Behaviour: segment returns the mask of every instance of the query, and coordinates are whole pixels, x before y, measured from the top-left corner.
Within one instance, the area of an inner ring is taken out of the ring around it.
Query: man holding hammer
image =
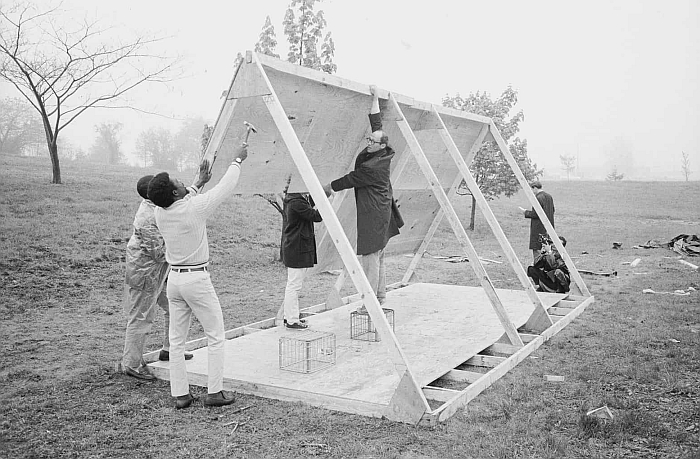
[[[395,153],[388,143],[388,137],[382,129],[377,87],[372,85],[370,91],[373,97],[369,118],[372,133],[366,138],[367,144],[356,159],[354,170],[342,177],[324,186],[326,194],[354,187],[357,211],[357,254],[361,256],[360,263],[381,305],[386,300],[386,279],[384,265],[384,250],[390,238],[398,234],[403,222],[393,198],[393,191],[390,179],[391,161]],[[358,311],[366,314],[366,309],[363,305]]]
[[[181,181],[170,177],[167,172],[158,173],[149,184],[148,197],[156,205],[155,214],[156,223],[165,241],[167,261],[171,266],[167,287],[167,294],[170,306],[170,374],[171,394],[176,400],[176,409],[188,408],[195,399],[190,393],[184,354],[186,339],[192,313],[196,316],[203,327],[208,340],[208,393],[203,402],[205,406],[224,406],[234,403],[233,394],[223,392],[224,351],[225,339],[223,317],[220,304],[210,278],[208,262],[209,256],[206,221],[224,200],[232,194],[238,182],[243,161],[248,157],[247,144],[243,143],[234,153],[235,158],[218,184],[209,191],[195,196],[188,195]],[[211,178],[211,167],[206,160],[200,167],[200,179],[207,181]]]

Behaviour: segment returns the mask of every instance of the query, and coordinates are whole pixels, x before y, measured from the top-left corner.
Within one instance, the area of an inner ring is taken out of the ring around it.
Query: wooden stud
[[[427,399],[433,400],[441,402],[448,402],[459,395],[461,391],[451,389],[436,387],[428,386],[423,387],[423,392]]]
[[[440,379],[443,379],[447,381],[461,382],[465,382],[470,384],[475,382],[479,379],[485,376],[485,373],[482,373],[464,370],[453,369],[441,377]]]
[[[504,375],[533,352],[545,342],[555,335],[576,317],[584,311],[587,305],[593,302],[594,297],[590,296],[587,300],[583,302],[570,314],[564,317],[527,344],[514,355],[506,359],[500,364],[494,368],[477,381],[463,390],[461,394],[439,408],[431,412],[431,416],[438,416],[439,421],[445,420],[452,416],[455,412],[466,404]],[[431,417],[423,418],[430,421]]]
[[[370,96],[369,84],[362,84],[333,75],[320,72],[261,54],[256,54],[256,59],[263,65],[288,74],[294,75],[331,86],[346,89]],[[490,118],[460,110],[446,107],[440,107],[440,113],[455,117],[487,124],[490,122]],[[395,94],[395,98],[402,104],[421,110],[430,111],[432,104],[418,101],[405,95]],[[381,99],[389,99],[389,91],[378,88],[378,94]]]
[[[408,283],[411,278],[420,261],[425,253],[432,239],[444,216],[444,211],[440,208],[426,234],[421,244],[416,252],[403,277],[402,281]],[[473,159],[474,155],[479,151],[482,145],[484,138],[488,132],[488,125],[484,125],[475,141],[472,145],[465,159],[465,163],[469,165]],[[459,173],[450,188],[448,194],[448,199],[451,201],[456,194],[460,184],[463,179]]]
[[[382,339],[379,345],[387,346],[397,373],[403,376],[399,385],[401,391],[395,395],[396,400],[392,400],[393,406],[400,411],[404,408],[404,403],[413,406],[414,402],[421,406],[424,412],[430,408],[410,369],[409,364],[390,326],[353,250],[333,209],[299,141],[279,100],[262,67],[258,54],[254,54],[256,64],[270,91],[270,95],[262,97],[300,173],[305,184],[316,204],[331,237],[356,288],[360,293],[368,312]]]
[[[458,217],[427,160],[415,136],[405,120],[397,122],[400,130],[418,163],[422,172],[428,180],[435,196],[438,200],[462,246],[465,250],[469,259],[473,260],[470,264],[474,270],[509,338],[512,344],[522,344],[515,328],[508,317],[488,275],[484,269],[473,246],[460,222]],[[400,115],[401,110],[395,98],[390,93],[389,97],[395,112]]]
[[[468,365],[480,367],[494,367],[504,362],[507,359],[504,357],[499,357],[495,356],[483,355],[478,354],[464,362],[464,365]]]
[[[572,279],[582,294],[587,297],[591,295],[568,253],[559,239],[556,232],[536,198],[515,159],[512,155],[507,145],[501,136],[492,120],[490,126],[490,132],[498,145],[501,152],[508,163],[524,191],[533,208],[536,212],[569,270]]]
[[[440,135],[454,161],[483,214],[511,266],[535,308],[533,313],[527,325],[530,329],[540,331],[550,327],[552,323],[542,303],[511,245],[471,173],[443,122],[437,109],[433,106],[433,113],[441,125]]]

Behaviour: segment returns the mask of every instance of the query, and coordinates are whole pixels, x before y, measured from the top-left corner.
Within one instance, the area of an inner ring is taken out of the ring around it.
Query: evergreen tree
[[[287,61],[328,73],[334,73],[338,68],[332,61],[335,51],[334,44],[330,32],[324,36],[323,31],[327,24],[322,9],[315,13],[314,8],[315,2],[323,0],[291,0],[283,20],[284,31],[289,45]],[[321,50],[319,55],[319,42]]]
[[[277,43],[274,27],[269,16],[267,16],[265,23],[259,36],[259,39],[254,48],[255,52],[278,58],[281,57],[275,51]]]

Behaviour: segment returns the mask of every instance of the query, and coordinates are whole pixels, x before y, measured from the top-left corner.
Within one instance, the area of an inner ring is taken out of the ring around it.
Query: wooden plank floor
[[[383,343],[350,340],[350,313],[359,305],[355,303],[309,317],[310,330],[333,332],[336,336],[336,365],[312,374],[300,374],[279,369],[279,339],[283,336],[292,336],[303,332],[279,327],[263,330],[226,341],[225,389],[276,399],[303,401],[313,405],[368,415],[381,415],[381,407],[388,406],[399,380]],[[482,288],[420,283],[388,292],[386,307],[395,310],[395,333],[418,383],[423,387],[495,342],[502,336],[503,330]],[[516,328],[524,325],[534,308],[524,291],[496,289],[498,294]],[[194,351],[195,358],[186,363],[191,384],[206,386],[207,351],[205,347]],[[156,362],[149,365],[158,378],[169,379],[168,362]],[[564,294],[539,293],[547,309],[555,304]]]

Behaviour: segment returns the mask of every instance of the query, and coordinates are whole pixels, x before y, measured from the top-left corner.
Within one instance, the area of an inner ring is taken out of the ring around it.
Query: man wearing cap
[[[382,127],[377,88],[370,85],[370,91],[373,97],[369,118],[372,133],[367,138],[367,145],[356,158],[354,170],[324,186],[326,194],[354,187],[357,212],[357,254],[361,256],[360,263],[381,305],[386,300],[386,279],[384,265],[384,250],[390,238],[399,234],[399,228],[404,225],[393,197],[393,191],[390,179],[391,161],[395,153],[388,143],[388,137]],[[366,314],[366,309],[363,305],[358,312]]]
[[[547,236],[547,232],[542,222],[533,207],[530,211],[520,207],[523,212],[525,218],[531,219],[530,228],[530,238],[529,247],[533,252],[533,262],[540,253],[542,246],[540,236]],[[532,181],[530,186],[538,202],[544,211],[553,228],[554,226],[554,217],[555,207],[551,195],[542,190],[542,185],[540,181]]]
[[[156,313],[156,303],[163,310],[165,319],[163,345],[159,355],[160,360],[169,360],[169,323],[168,300],[163,287],[167,277],[169,267],[165,259],[165,247],[163,239],[156,225],[154,212],[155,206],[147,197],[148,185],[153,176],[148,175],[141,178],[137,183],[137,191],[143,199],[133,221],[133,232],[128,242],[125,259],[126,269],[123,307],[127,320],[124,349],[121,364],[121,371],[126,375],[144,380],[154,380],[155,376],[150,373],[143,359],[143,354],[146,335],[150,332]],[[184,358],[191,359],[194,355],[187,353]],[[196,193],[196,188],[190,188],[191,192]]]
[[[169,176],[167,172],[158,173],[149,183],[148,198],[158,206],[155,210],[155,219],[166,245],[166,260],[171,266],[167,288],[167,295],[170,306],[170,378],[171,394],[176,400],[175,408],[180,409],[189,407],[195,399],[190,393],[184,354],[186,339],[193,312],[201,324],[208,339],[208,393],[202,404],[206,406],[222,406],[232,404],[235,400],[234,395],[223,391],[223,380],[225,353],[225,336],[222,310],[209,274],[209,252],[206,221],[228,197],[232,196],[240,175],[242,162],[248,157],[245,143],[233,153],[234,159],[219,183],[206,193],[188,194],[182,182]],[[205,183],[211,178],[209,161],[204,161],[200,166],[199,178]]]

